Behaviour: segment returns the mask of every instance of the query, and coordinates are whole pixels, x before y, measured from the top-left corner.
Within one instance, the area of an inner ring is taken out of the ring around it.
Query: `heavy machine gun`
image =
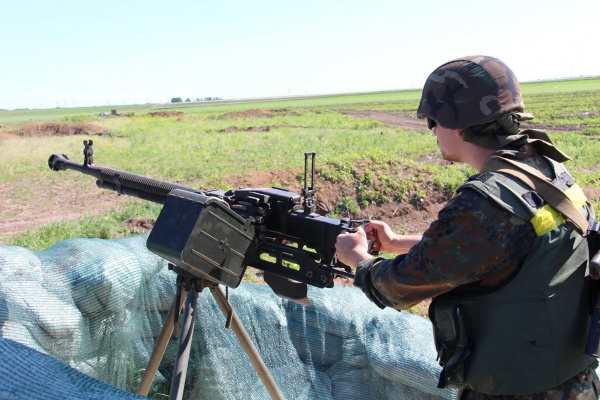
[[[201,278],[233,288],[239,285],[248,266],[263,270],[265,281],[278,295],[307,305],[307,285],[323,288],[332,287],[336,276],[354,278],[351,269],[337,261],[335,254],[336,237],[343,232],[355,232],[357,226],[366,220],[334,219],[315,213],[315,195],[314,178],[315,152],[305,153],[304,184],[302,195],[280,188],[246,188],[228,190],[199,190],[122,171],[94,165],[92,139],[84,142],[84,160],[82,164],[71,161],[63,154],[52,154],[48,161],[49,167],[55,171],[71,169],[96,178],[98,187],[115,191],[120,194],[137,197],[164,205],[147,240],[148,249],[169,261],[178,274]]]
[[[199,190],[126,172],[94,165],[93,156],[93,140],[84,141],[84,160],[82,164],[71,161],[63,154],[52,154],[48,160],[49,167],[54,171],[73,170],[95,177],[98,187],[162,204],[162,209],[147,239],[147,249],[169,261],[169,267],[177,273],[177,292],[140,383],[137,393],[146,396],[172,333],[180,339],[169,396],[170,400],[182,400],[196,317],[199,293],[208,288],[227,319],[226,326],[233,330],[273,400],[284,399],[282,395],[219,284],[234,288],[239,285],[248,266],[263,270],[265,281],[277,295],[305,305],[309,305],[307,285],[324,288],[333,286],[335,277],[354,278],[351,268],[339,262],[335,254],[336,237],[343,232],[356,232],[356,226],[367,220],[333,219],[315,213],[314,163],[315,152],[305,153],[304,187],[301,195],[281,188],[246,188],[228,190]]]

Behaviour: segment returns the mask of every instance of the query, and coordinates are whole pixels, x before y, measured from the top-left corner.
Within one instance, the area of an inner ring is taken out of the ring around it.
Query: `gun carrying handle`
[[[378,255],[380,251],[381,246],[381,242],[379,240],[378,234],[377,230],[372,230],[369,235],[373,238],[368,240],[368,253],[372,255]],[[348,232],[357,232],[355,226],[368,226],[370,219],[359,219],[351,220],[348,218],[341,220],[345,225],[353,229],[348,229]]]
[[[368,253],[372,255],[378,255],[380,251],[381,246],[381,242],[379,241],[378,234],[376,230],[372,230],[371,236],[373,236],[373,240],[368,240]]]

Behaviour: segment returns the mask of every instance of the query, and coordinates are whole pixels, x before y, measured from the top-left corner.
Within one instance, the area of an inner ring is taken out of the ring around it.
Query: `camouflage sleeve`
[[[362,277],[368,276],[368,290],[385,305],[400,309],[407,309],[424,300],[444,293],[458,286],[479,281],[482,286],[492,286],[499,283],[511,275],[516,269],[530,250],[535,238],[535,233],[531,224],[501,209],[474,190],[468,189],[462,191],[441,210],[437,218],[423,235],[423,239],[404,256],[391,259],[378,258],[362,262],[357,269],[357,276]]]

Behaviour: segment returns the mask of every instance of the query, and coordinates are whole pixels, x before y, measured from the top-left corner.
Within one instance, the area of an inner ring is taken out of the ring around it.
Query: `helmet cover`
[[[453,60],[442,65],[430,74],[424,86],[420,103],[417,112],[417,118],[430,118],[444,127],[450,129],[463,129],[476,125],[490,122],[509,114],[524,111],[524,105],[520,88],[517,78],[507,65],[498,59],[487,56],[469,56]]]

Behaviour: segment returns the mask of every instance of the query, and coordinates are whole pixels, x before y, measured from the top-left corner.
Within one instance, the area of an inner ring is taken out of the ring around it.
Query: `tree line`
[[[209,101],[222,100],[222,98],[218,97],[205,97],[203,98],[197,98],[193,101]],[[171,103],[175,103],[184,102],[184,100],[180,97],[174,97],[171,99]],[[187,98],[186,97],[185,102],[190,102],[192,101],[191,98]]]

